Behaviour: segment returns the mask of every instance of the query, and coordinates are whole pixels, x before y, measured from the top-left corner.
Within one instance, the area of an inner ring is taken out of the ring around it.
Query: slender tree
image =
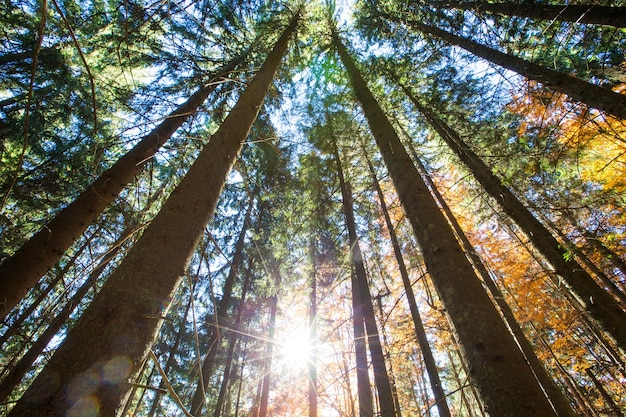
[[[234,325],[234,331],[231,331],[229,337],[227,354],[223,373],[222,382],[215,407],[214,408],[213,417],[220,417],[223,411],[231,373],[236,344],[239,339],[238,332],[242,322],[242,318],[245,307],[245,303],[247,295],[252,279],[252,274],[249,266],[245,274],[238,306],[237,313]]]
[[[309,323],[309,338],[312,344],[311,351],[309,352],[308,365],[309,380],[308,399],[309,417],[317,417],[318,413],[317,388],[317,310],[317,294],[316,259],[316,240],[315,235],[311,235],[309,246],[309,256],[311,265],[310,280]],[[314,226],[313,230],[316,230]]]
[[[161,122],[157,127],[144,137],[128,152],[84,190],[73,203],[63,209],[49,222],[10,257],[0,264],[0,319],[4,318],[8,313],[37,282],[63,255],[72,244],[117,196],[131,180],[135,177],[142,167],[189,117],[193,115],[214,89],[221,79],[231,73],[245,58],[249,52],[250,48],[229,62],[215,74],[210,77],[210,81],[195,93]]]
[[[492,172],[451,127],[420,103],[407,87],[403,86],[404,91],[416,107],[424,116],[445,142],[469,169],[486,192],[493,197],[507,215],[509,215],[526,234],[537,249],[548,261],[567,285],[569,290],[576,298],[581,308],[586,311],[602,327],[613,342],[626,353],[626,313],[621,308],[618,303],[606,290],[599,286],[587,272],[574,261],[567,262],[564,249],[554,237]]]
[[[384,159],[406,213],[423,253],[425,263],[452,324],[473,378],[489,413],[500,416],[554,415],[552,408],[496,309],[487,295],[446,220],[414,166],[394,129],[368,87],[352,58],[336,32],[332,32],[333,43],[347,71],[351,84]]]
[[[402,22],[420,31],[434,36],[441,39],[450,44],[458,46],[477,56],[502,67],[515,72],[531,80],[536,81],[553,90],[567,95],[574,100],[584,103],[593,108],[599,109],[622,119],[626,119],[626,95],[620,94],[613,91],[571,76],[542,66],[515,56],[504,53],[461,36],[455,35],[444,30],[413,20],[399,18],[388,13],[381,12],[382,16],[396,22]]]
[[[521,3],[509,2],[494,3],[483,1],[443,1],[431,0],[426,3],[438,8],[453,8],[463,10],[471,10],[480,13],[485,12],[494,14],[546,20],[557,20],[588,24],[604,25],[622,28],[626,27],[626,7],[618,7],[588,4],[546,4],[533,1]]]
[[[250,218],[253,206],[253,200],[251,200],[246,213],[244,217],[243,224],[233,250],[233,256],[231,262],[231,267],[223,285],[222,296],[217,307],[215,321],[212,325],[211,333],[206,343],[208,347],[208,351],[203,360],[200,371],[201,375],[198,380],[195,392],[193,396],[190,409],[193,416],[199,416],[202,412],[202,408],[205,402],[205,392],[210,380],[215,363],[215,359],[220,345],[223,331],[222,327],[228,320],[228,312],[231,302],[233,288],[239,275],[239,269],[243,262],[245,245],[246,234],[248,230]]]
[[[415,296],[398,239],[385,202],[384,194],[379,183],[373,166],[364,149],[364,154],[372,178],[373,184],[378,196],[386,226],[389,233],[392,246],[402,280],[412,319],[417,340],[424,359],[424,364],[426,368],[438,411],[441,417],[450,417],[451,415],[434,357],[428,341],[419,310],[416,301]]]
[[[275,73],[287,48],[289,39],[296,30],[299,14],[296,14],[253,79],[241,95],[239,100],[150,225],[75,325],[47,365],[11,411],[10,416],[41,415],[60,416],[74,410],[86,408],[104,415],[114,415],[123,408],[129,392],[127,381],[135,379],[167,312],[168,300],[176,288],[190,257],[213,211],[227,175],[254,121]],[[89,375],[98,375],[93,384],[84,384]],[[164,251],[164,242],[169,242],[166,257]],[[85,349],[86,342],[91,348]]]
[[[375,383],[377,390],[381,417],[395,417],[396,413],[394,399],[390,379],[387,371],[375,314],[364,262],[357,234],[352,199],[351,184],[345,179],[335,138],[330,117],[327,117],[329,125],[331,139],[343,201],[344,214],[348,231],[352,262],[355,273],[355,280],[353,281],[352,296],[359,301],[367,334],[367,342],[370,352]]]

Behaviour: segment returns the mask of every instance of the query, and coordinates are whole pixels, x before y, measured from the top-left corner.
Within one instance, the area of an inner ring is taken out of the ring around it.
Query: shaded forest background
[[[201,1],[7,1],[0,5],[0,231],[0,413],[4,415],[237,416],[617,416],[626,415],[626,9],[621,1],[524,2],[363,0],[353,2]]]

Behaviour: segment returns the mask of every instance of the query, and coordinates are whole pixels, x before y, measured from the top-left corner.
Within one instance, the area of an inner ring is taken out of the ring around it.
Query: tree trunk
[[[213,417],[220,417],[223,409],[230,378],[230,374],[233,362],[235,347],[239,338],[238,332],[231,332],[229,338],[229,342],[222,382],[213,414]],[[251,283],[252,274],[249,267],[245,275],[235,323],[235,330],[240,331],[242,317],[245,307],[246,296]]]
[[[477,253],[442,196],[436,188],[425,167],[420,161],[416,160],[418,167],[447,218],[464,250],[476,270],[480,275],[485,285],[499,309],[530,366],[553,406],[558,416],[563,417],[575,417],[575,413],[572,408],[570,403],[561,390],[556,384],[534,352],[533,348],[516,319],[512,310],[505,300],[504,296],[496,284],[484,263]]]
[[[133,233],[137,230],[135,227],[130,227],[123,232],[108,252],[105,257],[91,273],[88,278],[65,305],[62,310],[57,313],[44,332],[38,336],[36,340],[25,354],[11,370],[8,375],[4,378],[0,384],[0,403],[4,402],[25,375],[42,352],[67,321],[89,291],[96,283],[108,264],[117,254],[121,248],[124,241]]]
[[[145,358],[167,312],[168,302],[176,289],[191,256],[214,209],[228,173],[257,115],[275,73],[287,48],[289,38],[296,29],[298,19],[294,18],[234,107],[155,218],[82,316],[44,369],[10,413],[12,417],[30,415],[63,416],[72,409],[92,404],[103,415],[116,415],[129,390],[127,382],[133,380]],[[88,387],[83,383],[88,375],[98,375],[98,381]]]
[[[616,7],[596,5],[575,5],[571,4],[555,5],[536,3],[532,1],[524,2],[491,3],[483,1],[436,1],[430,0],[429,4],[438,8],[452,8],[464,10],[472,10],[479,13],[484,12],[503,15],[546,20],[557,20],[588,24],[604,25],[622,28],[626,27],[626,7]]]
[[[357,383],[357,392],[359,417],[373,417],[374,415],[372,391],[369,376],[367,354],[366,334],[364,324],[363,313],[363,309],[359,294],[355,289],[358,288],[354,271],[354,267],[352,267],[351,275],[352,297],[353,328],[355,352],[355,359]],[[348,375],[345,379],[349,380]]]
[[[485,291],[447,222],[409,157],[394,129],[365,83],[353,60],[337,35],[333,34],[335,44],[374,137],[379,147],[415,235],[422,249],[425,263],[459,341],[466,361],[486,407],[491,415],[504,417],[537,415],[546,416],[555,415],[549,403],[504,323]]]
[[[278,297],[275,295],[270,298],[270,313],[268,339],[264,359],[264,372],[262,382],[262,386],[259,404],[259,408],[258,417],[268,417],[269,395],[271,380],[271,369],[272,365],[275,330],[275,326],[277,310]],[[277,272],[272,266],[273,274]]]
[[[316,239],[314,234],[310,237],[310,258],[311,266],[310,281],[311,279],[310,288],[309,329],[309,337],[311,345],[311,350],[309,353],[308,363],[309,378],[308,399],[309,417],[317,417],[318,412],[317,409],[317,341],[317,290],[316,267]],[[314,233],[316,229],[313,227]]]
[[[176,362],[175,355],[180,345],[186,329],[185,325],[192,303],[194,289],[191,285],[189,298],[185,307],[185,311],[181,317],[181,321],[173,345],[168,350],[168,357],[164,367],[163,368],[163,372],[166,376],[170,369],[174,364]],[[149,417],[154,417],[160,402],[163,392],[167,392],[165,383],[162,379],[156,392],[149,411],[147,415]]]
[[[552,235],[530,212],[509,189],[504,186],[501,182],[472,150],[462,140],[458,134],[418,101],[407,88],[403,87],[409,98],[453,151],[470,170],[476,179],[487,193],[492,196],[502,209],[525,233],[531,241],[534,247],[545,257],[565,283],[580,305],[605,331],[608,337],[626,353],[626,314],[620,307],[618,303],[608,292],[598,285],[588,273],[575,262],[569,262],[564,259],[565,252],[559,243]]]
[[[142,167],[172,135],[198,108],[215,88],[215,80],[229,74],[242,62],[250,49],[247,50],[224,66],[207,85],[201,88],[173,112],[151,132],[145,136],[127,153],[90,185],[70,205],[58,212],[50,222],[26,242],[9,258],[0,265],[0,319],[4,318],[8,313],[37,282],[63,255],[72,244],[117,196],[136,175]]]
[[[430,347],[416,301],[411,283],[400,246],[385,201],[384,194],[377,179],[375,171],[364,149],[364,153],[372,178],[374,187],[377,192],[385,222],[390,235],[390,239],[401,277],[409,306],[417,340],[422,352],[426,369],[439,413],[440,417],[452,417],[446,399],[446,395],[443,389],[436,364]]]
[[[404,22],[420,31],[433,35],[449,43],[460,47],[475,55],[530,79],[536,81],[553,90],[567,95],[572,99],[586,104],[590,107],[598,109],[622,119],[626,119],[626,96],[613,91],[557,71],[552,70],[529,61],[493,49],[466,38],[455,35],[435,27],[430,26],[414,21],[404,21]],[[386,14],[384,16],[395,21],[402,21],[402,20]]]
[[[227,322],[227,311],[230,305],[234,285],[239,275],[239,268],[243,262],[245,239],[249,224],[250,217],[253,204],[252,199],[246,213],[241,230],[234,248],[234,253],[231,262],[231,266],[222,291],[222,297],[218,305],[215,317],[216,321],[212,325],[212,330],[207,342],[208,351],[201,365],[201,373],[192,401],[190,409],[191,414],[195,416],[201,415],[202,409],[205,402],[205,392],[211,377],[222,334],[222,325]]]
[[[356,230],[350,184],[345,180],[336,143],[330,122],[330,118],[328,118],[331,131],[331,137],[340,185],[343,201],[343,205],[351,250],[352,261],[355,271],[355,279],[352,284],[352,296],[358,300],[362,312],[367,334],[367,342],[369,347],[374,375],[375,384],[377,389],[380,408],[380,416],[385,417],[392,417],[396,416],[393,394],[386,366],[371,296],[368,280]]]

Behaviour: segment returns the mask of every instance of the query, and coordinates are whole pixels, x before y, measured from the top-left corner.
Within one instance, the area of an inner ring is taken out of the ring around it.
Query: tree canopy
[[[0,236],[0,411],[7,416],[349,416],[626,416],[626,34],[623,1],[522,2],[480,1],[275,1],[253,0],[150,1],[13,0],[0,4]]]

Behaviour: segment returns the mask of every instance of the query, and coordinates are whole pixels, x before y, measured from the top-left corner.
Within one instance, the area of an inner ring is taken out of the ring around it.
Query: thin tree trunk
[[[355,290],[358,286],[353,266],[351,273],[352,301],[353,326],[355,353],[355,359],[357,383],[357,395],[358,401],[359,417],[374,417],[373,400],[368,368],[367,352],[366,335],[363,316],[363,309],[359,293]]]
[[[351,250],[352,262],[354,266],[356,279],[353,283],[352,295],[358,294],[357,298],[361,307],[367,333],[367,342],[369,347],[374,375],[375,384],[377,389],[380,408],[380,416],[385,417],[395,417],[396,413],[391,385],[386,366],[371,296],[367,276],[356,230],[350,184],[345,180],[336,143],[330,122],[328,117],[333,150],[337,165],[337,169],[343,201],[343,205]]]
[[[594,385],[601,395],[605,402],[611,410],[615,417],[623,416],[623,410],[620,410],[620,407],[616,404],[614,399],[611,396],[605,389],[603,385],[598,381],[593,372],[590,368],[586,368],[585,371],[588,376],[592,381]]]
[[[311,266],[310,281],[311,279],[310,288],[309,327],[309,337],[311,345],[311,352],[309,352],[308,364],[309,378],[308,401],[309,417],[317,417],[318,412],[317,409],[317,341],[317,290],[316,267],[316,239],[314,234],[311,235],[310,242],[310,258]],[[313,233],[315,233],[316,229],[313,227]]]
[[[545,20],[557,20],[588,24],[604,25],[622,28],[626,27],[626,7],[616,7],[587,4],[576,5],[572,4],[553,5],[533,2],[519,2],[493,3],[482,1],[436,1],[430,0],[429,4],[438,8],[452,8],[464,10],[472,10],[480,13],[484,12],[503,15]]]
[[[467,362],[484,403],[490,414],[505,417],[537,415],[547,416],[555,415],[550,404],[496,309],[487,295],[446,220],[412,162],[393,127],[370,91],[351,57],[337,35],[333,34],[335,44],[374,137],[377,142],[406,213],[413,227],[413,231],[421,247],[425,263],[452,324],[463,351],[463,357]]]
[[[151,132],[145,136],[127,153],[90,185],[70,205],[58,212],[50,222],[26,242],[9,258],[0,265],[0,319],[4,318],[8,313],[37,282],[63,255],[66,251],[98,217],[136,175],[142,167],[172,135],[198,108],[215,88],[215,80],[229,74],[243,61],[250,49],[247,49],[244,53],[232,60],[213,76],[211,82],[201,88],[173,112]]]
[[[227,322],[227,311],[230,305],[233,287],[239,275],[239,269],[243,261],[246,234],[248,230],[250,217],[253,206],[253,201],[251,200],[249,205],[235,246],[230,269],[222,290],[222,297],[217,307],[215,323],[212,323],[212,328],[211,333],[206,344],[209,348],[201,366],[201,373],[192,401],[190,409],[192,415],[197,416],[201,414],[203,406],[205,402],[205,393],[211,377],[222,334],[222,325]]]
[[[179,347],[186,329],[185,326],[189,312],[191,308],[194,290],[193,292],[193,285],[190,289],[189,298],[186,305],[185,310],[181,318],[181,322],[173,345],[168,350],[168,357],[165,365],[163,368],[163,372],[166,376],[170,369],[174,364],[176,360],[175,355]],[[157,390],[148,413],[148,417],[154,417],[155,414],[160,403],[161,398],[167,387],[164,381],[162,380],[159,385],[159,390]]]
[[[446,395],[443,389],[434,357],[431,350],[415,298],[415,296],[397,237],[385,201],[384,194],[377,179],[375,171],[364,149],[364,153],[372,178],[374,187],[377,193],[386,225],[390,235],[392,246],[402,280],[418,343],[422,352],[426,369],[439,413],[440,417],[452,417],[446,400]]]
[[[222,382],[213,414],[213,417],[220,417],[223,409],[229,382],[235,349],[239,336],[237,332],[231,332],[229,338],[229,346],[228,348]],[[245,307],[245,302],[248,290],[250,286],[252,275],[250,268],[248,266],[243,284],[235,323],[235,330],[239,331],[241,325],[242,317]]]
[[[127,382],[137,375],[167,312],[168,302],[175,290],[208,221],[211,217],[228,173],[258,113],[271,82],[287,48],[289,38],[296,29],[298,19],[296,16],[275,45],[267,59],[241,96],[239,100],[145,232],[107,282],[38,377],[10,413],[12,417],[30,415],[60,416],[88,401],[94,401],[103,415],[116,415],[129,390]],[[74,391],[81,386],[75,383],[85,374],[101,375],[101,380],[88,392]]]
[[[608,292],[598,285],[586,271],[575,262],[567,262],[564,257],[565,253],[558,241],[551,234],[530,212],[509,189],[505,187],[484,163],[469,147],[452,128],[448,126],[431,112],[416,99],[407,88],[403,87],[407,95],[445,142],[470,170],[476,179],[487,193],[492,196],[506,214],[522,229],[537,249],[547,260],[559,276],[563,278],[569,290],[575,297],[581,308],[588,312],[614,343],[626,353],[626,313],[620,307],[618,303]]]
[[[270,298],[270,311],[268,341],[265,353],[264,364],[264,373],[262,381],[262,386],[259,404],[259,408],[258,417],[268,417],[269,394],[271,383],[271,371],[272,365],[275,330],[275,326],[277,310],[278,297],[275,295]],[[277,273],[277,270],[273,268],[272,274]],[[277,280],[278,283],[281,280]]]
[[[584,103],[593,108],[598,109],[622,119],[626,119],[626,95],[620,94],[613,91],[557,71],[549,69],[534,63],[499,51],[478,43],[470,39],[455,35],[435,27],[429,26],[416,21],[401,20],[385,13],[383,16],[391,20],[404,22],[418,30],[435,36],[449,43],[460,47],[475,55],[502,67],[517,73],[531,80],[536,81],[553,90],[567,95],[574,100]]]

